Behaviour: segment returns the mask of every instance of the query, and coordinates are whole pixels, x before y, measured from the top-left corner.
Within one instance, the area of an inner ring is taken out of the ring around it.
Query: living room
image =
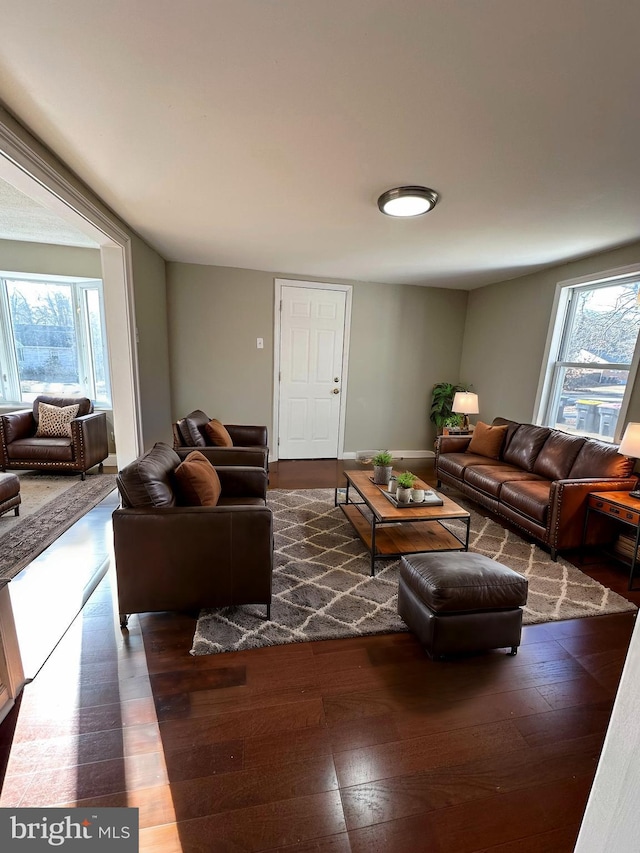
[[[40,103],[30,104],[14,64],[13,84],[0,92],[7,109],[0,116],[6,128],[94,207],[116,223],[129,240],[129,293],[137,327],[125,345],[135,352],[135,383],[122,346],[112,356],[127,363],[124,387],[115,376],[112,450],[120,467],[158,440],[171,442],[171,422],[199,406],[228,422],[267,425],[274,436],[275,278],[351,286],[350,364],[344,402],[343,458],[352,460],[358,452],[387,447],[424,462],[431,455],[435,431],[428,419],[431,388],[443,379],[470,384],[480,397],[479,421],[502,416],[529,423],[535,421],[543,367],[558,284],[640,265],[640,237],[632,195],[636,195],[632,119],[633,72],[622,49],[604,51],[616,69],[617,100],[598,88],[592,66],[607,22],[590,3],[571,9],[585,29],[584,55],[568,63],[568,82],[555,100],[552,92],[561,82],[562,51],[567,49],[575,19],[567,10],[553,28],[549,20],[557,13],[549,7],[538,16],[519,6],[504,24],[523,50],[537,34],[557,35],[549,70],[539,70],[545,89],[503,86],[502,97],[511,96],[499,137],[484,124],[464,60],[448,68],[464,78],[455,125],[442,135],[449,141],[479,133],[484,145],[485,183],[467,182],[475,197],[487,200],[486,220],[481,202],[472,212],[477,228],[463,231],[458,216],[468,202],[463,184],[480,166],[466,166],[454,192],[438,147],[418,158],[420,174],[409,174],[409,158],[395,172],[389,163],[371,187],[368,174],[358,174],[359,209],[375,237],[360,252],[372,274],[354,274],[353,250],[335,228],[321,232],[326,248],[323,268],[304,261],[310,238],[296,230],[304,215],[297,206],[290,213],[290,242],[298,251],[285,264],[261,242],[239,261],[241,245],[249,246],[251,227],[276,241],[268,210],[279,220],[287,191],[269,193],[257,227],[243,203],[227,199],[231,213],[213,220],[214,186],[199,204],[175,203],[196,233],[204,220],[215,244],[211,253],[174,247],[169,222],[135,209],[133,196],[174,197],[180,176],[166,166],[157,182],[139,179],[118,147],[112,162],[114,187],[131,180],[131,188],[119,196],[97,164],[85,166],[80,142],[75,148],[62,128],[75,118],[54,98],[35,68],[30,68],[34,97],[56,104],[57,120]],[[377,195],[391,185],[415,180],[429,182],[442,192],[437,206],[427,216],[406,222],[387,221],[376,208]],[[556,148],[557,123],[585,68],[596,91],[566,145]],[[276,176],[286,176],[286,163],[274,140],[251,144],[249,120],[240,123],[247,136],[235,139],[248,161],[263,161]],[[334,151],[324,160],[315,148],[307,171],[318,171],[331,199],[357,158],[342,162]],[[485,57],[471,24],[461,20],[446,27],[447,54],[455,54],[453,37],[460,38],[460,54],[471,45],[469,68]],[[27,245],[7,240],[0,242],[1,268],[35,273]],[[49,274],[69,274],[68,252],[83,253],[93,271],[102,251],[53,247],[47,261]],[[509,146],[516,118],[523,123],[530,109],[532,145],[513,163]],[[583,195],[563,198],[555,187],[571,169],[585,172]],[[535,228],[525,215],[528,193],[549,194],[549,223],[537,207]],[[388,31],[379,32],[361,4],[356,4],[346,32],[353,36],[357,24],[370,26],[382,43]],[[9,63],[24,51],[28,28],[18,14],[12,31],[15,38]],[[640,380],[630,390],[624,423],[640,421]],[[622,7],[607,32],[620,39],[633,30]],[[197,149],[198,168],[203,175],[214,130],[209,127]],[[489,185],[505,195],[505,206],[495,218],[489,218]],[[250,220],[234,245],[223,219],[243,219]],[[452,209],[445,251],[436,258],[437,245],[444,240],[437,218]],[[601,160],[621,162],[602,188]],[[126,398],[131,385],[137,385],[138,403],[131,414]],[[470,20],[486,38],[488,25],[477,12]],[[420,18],[421,4],[407,3],[408,19]],[[286,126],[297,149],[310,141]],[[232,153],[227,143],[214,153],[219,163]],[[390,262],[374,251],[382,240],[390,250]],[[475,267],[464,267],[468,246],[475,249]],[[422,243],[415,270],[405,258]],[[303,191],[326,207],[327,197],[316,197],[302,180]],[[416,135],[421,150],[429,135],[427,126]],[[165,141],[186,159],[181,140]],[[164,116],[166,136],[179,133]],[[330,124],[326,137],[339,136],[341,128]],[[152,33],[160,39],[160,21],[153,22]],[[592,13],[596,20],[589,29],[583,19]],[[311,120],[298,103],[298,119]],[[354,109],[342,104],[344,122]],[[547,97],[548,112],[535,104]],[[3,176],[10,182],[16,175],[10,168]],[[50,148],[41,149],[32,132]],[[375,124],[365,109],[369,131]],[[454,264],[457,249],[465,258]],[[528,171],[528,181],[515,180]],[[501,60],[515,62],[513,53]]]

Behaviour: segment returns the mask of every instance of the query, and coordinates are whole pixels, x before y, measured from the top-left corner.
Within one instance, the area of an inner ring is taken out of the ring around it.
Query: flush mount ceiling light
[[[381,212],[387,215],[397,217],[413,217],[422,215],[430,211],[436,204],[438,200],[438,194],[432,189],[419,186],[404,186],[388,190],[381,195],[378,200],[378,206]]]

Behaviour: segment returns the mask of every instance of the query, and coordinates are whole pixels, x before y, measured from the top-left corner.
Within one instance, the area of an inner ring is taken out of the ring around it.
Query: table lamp
[[[628,423],[618,450],[620,454],[631,457],[636,459],[640,459],[640,423]],[[631,497],[640,499],[640,490],[634,490],[628,493]]]
[[[463,431],[469,431],[469,414],[479,414],[478,398],[477,394],[469,392],[456,392],[452,404],[452,412],[459,414],[463,414]]]

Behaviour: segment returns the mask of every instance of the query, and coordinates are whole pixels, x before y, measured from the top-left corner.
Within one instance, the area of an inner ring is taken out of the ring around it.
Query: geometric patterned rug
[[[305,490],[268,490],[267,501],[274,515],[274,564],[271,621],[265,621],[265,606],[231,607],[202,611],[197,622],[191,655],[201,655],[290,643],[404,631],[408,629],[397,613],[397,596],[399,561],[376,561],[376,576],[370,577],[370,556],[340,509],[334,506],[334,489],[309,489]],[[529,582],[528,603],[524,609],[523,624],[530,624],[637,610],[636,606],[591,578],[562,558],[554,562],[546,552],[477,512],[472,503],[456,496],[455,500],[471,512],[470,550],[493,558],[526,576]],[[452,529],[462,532],[460,522],[449,522]]]

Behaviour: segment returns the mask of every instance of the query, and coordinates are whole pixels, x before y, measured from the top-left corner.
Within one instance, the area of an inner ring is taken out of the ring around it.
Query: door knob
[[[340,393],[338,388],[334,388],[332,392],[334,394],[338,394]]]

